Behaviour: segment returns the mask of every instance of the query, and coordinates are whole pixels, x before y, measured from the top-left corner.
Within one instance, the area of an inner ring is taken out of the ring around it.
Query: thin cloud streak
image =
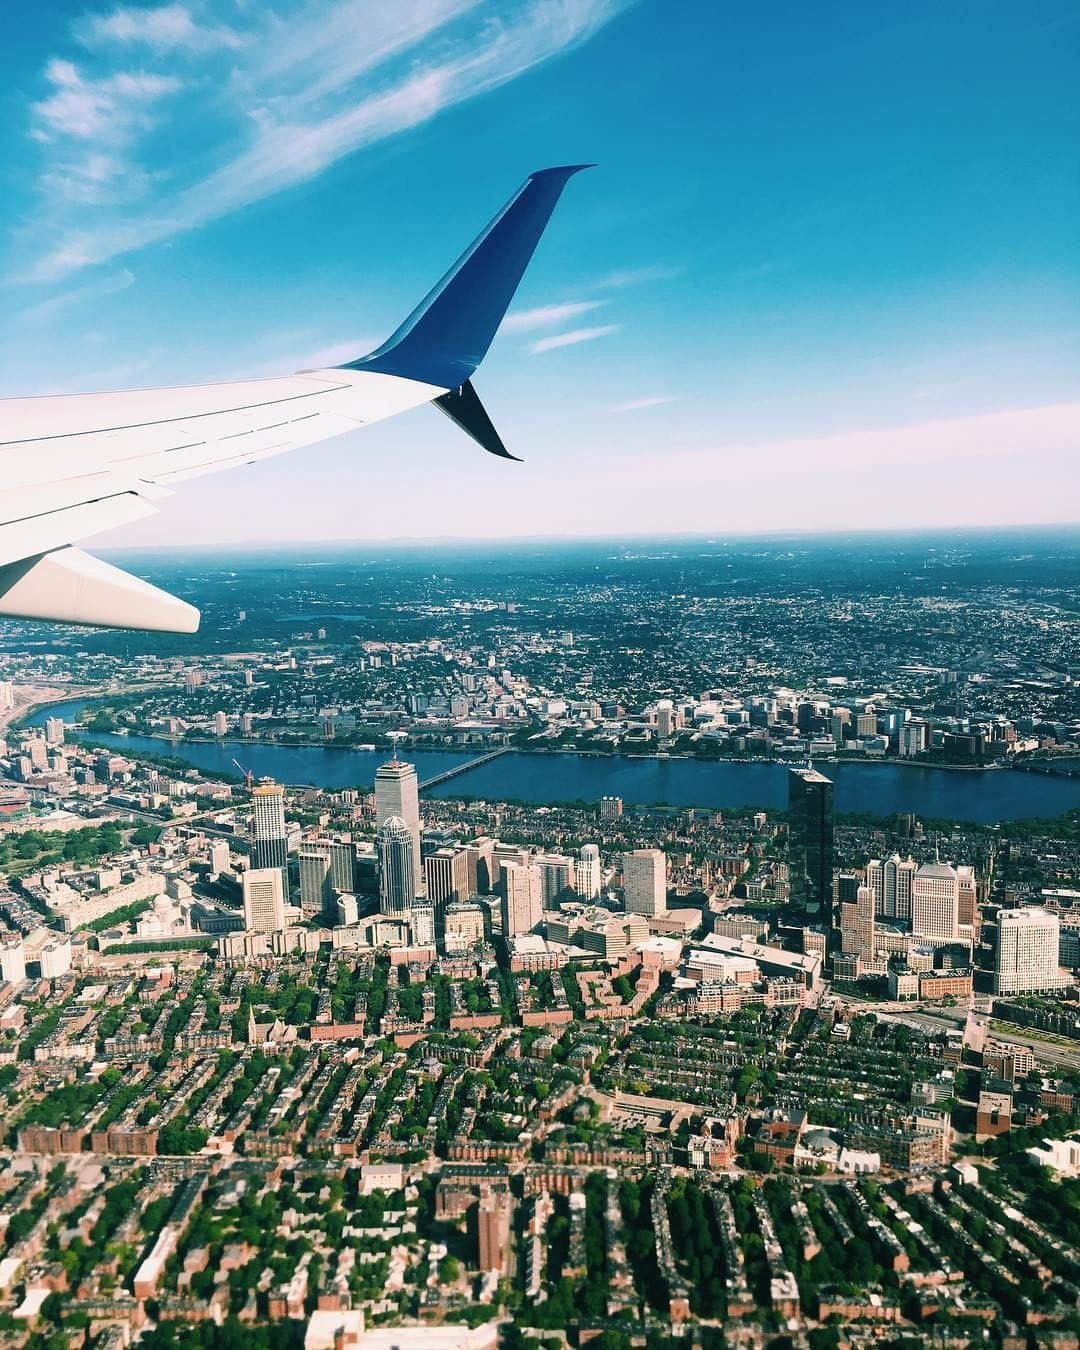
[[[589,300],[544,306],[509,313],[500,326],[502,332],[525,332],[557,325],[601,307],[606,301]]]
[[[824,470],[857,470],[874,465],[898,465],[1010,455],[1069,452],[1080,449],[1080,402],[1066,402],[1031,408],[1011,409],[970,416],[933,419],[914,424],[785,439],[756,443],[734,443],[701,450],[645,455],[623,461],[622,472],[649,477],[661,468],[670,474],[691,476],[696,483],[774,478],[777,473],[817,474]]]
[[[596,289],[620,289],[650,282],[676,279],[683,274],[683,269],[662,264],[654,264],[635,268],[617,269],[596,280],[593,284]]]
[[[543,338],[533,343],[529,349],[531,354],[539,354],[549,351],[598,339],[618,331],[619,324],[580,328]]]
[[[619,414],[647,409],[672,403],[677,400],[677,396],[656,396],[644,397],[611,407],[608,412]]]

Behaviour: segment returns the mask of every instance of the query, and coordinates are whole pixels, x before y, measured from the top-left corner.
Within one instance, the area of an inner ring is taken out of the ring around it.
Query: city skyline
[[[462,538],[533,534],[540,518],[572,536],[595,534],[598,516],[634,532],[829,530],[865,516],[868,502],[903,492],[912,526],[1064,521],[1080,517],[1072,459],[1080,439],[1076,257],[1070,85],[1075,15],[1046,3],[1024,15],[918,6],[891,25],[850,5],[811,20],[794,7],[767,19],[691,5],[674,14],[647,0],[499,6],[485,28],[470,5],[404,3],[358,34],[355,7],[327,0],[302,16],[284,6],[269,20],[228,5],[40,9],[7,56],[9,122],[22,134],[9,179],[4,277],[13,317],[2,344],[6,395],[200,380],[351,359],[382,339],[528,170],[560,160],[596,160],[554,236],[543,247],[494,348],[480,387],[498,427],[525,466],[491,465],[425,409],[388,428],[179,493],[154,522],[104,536],[105,545],[445,536],[448,479]],[[179,136],[194,148],[183,167],[171,153]],[[995,96],[1007,67],[1009,108]]]

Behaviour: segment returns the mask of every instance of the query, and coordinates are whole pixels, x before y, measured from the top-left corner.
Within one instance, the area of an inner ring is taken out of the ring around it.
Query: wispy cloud
[[[134,284],[135,278],[133,273],[125,268],[117,272],[56,294],[22,311],[22,318],[37,321],[51,317],[57,313],[91,301],[97,301],[126,290]]]
[[[619,325],[612,324],[599,326],[578,328],[543,338],[531,344],[529,351],[533,354],[538,354],[564,347],[594,340],[612,334],[618,330]]]
[[[693,475],[694,482],[775,479],[778,473],[817,474],[826,470],[858,470],[874,465],[902,465],[961,459],[981,459],[997,455],[1075,451],[1080,445],[1080,401],[951,418],[938,418],[900,426],[879,427],[745,444],[725,444],[709,449],[641,456],[622,465],[625,471],[634,468],[646,476],[662,465],[668,473]]]
[[[619,289],[646,283],[674,279],[682,275],[682,269],[662,264],[653,264],[634,268],[618,269],[603,276],[593,283],[596,288],[609,289]]]
[[[544,306],[509,313],[503,321],[500,329],[504,332],[525,332],[555,326],[599,308],[606,301],[590,300]]]
[[[655,396],[643,397],[610,407],[609,411],[616,414],[625,413],[651,408],[671,403],[677,400],[675,395]]]
[[[140,127],[145,127],[151,105],[182,87],[177,77],[145,71],[119,72],[99,79],[85,78],[78,66],[68,60],[54,59],[46,67],[45,78],[50,90],[45,98],[32,105],[33,137],[44,142],[63,137],[109,145],[128,138]]]
[[[223,26],[205,25],[197,21],[186,6],[177,2],[156,7],[144,8],[120,6],[108,13],[90,15],[74,24],[74,37],[87,48],[97,48],[111,44],[149,47],[157,51],[183,50],[196,52],[224,48],[237,48],[243,45],[243,39],[234,31]]]
[[[310,0],[291,9],[238,6],[225,37],[199,21],[197,8],[177,3],[149,9],[122,7],[77,21],[73,31],[94,69],[56,58],[46,68],[47,95],[32,110],[34,134],[47,147],[40,180],[45,208],[25,238],[30,258],[19,266],[23,277],[48,282],[190,230],[318,176],[346,155],[426,123],[447,109],[499,87],[589,38],[631,0],[510,0],[497,16],[479,0],[400,0],[376,7],[367,0]],[[149,189],[136,209],[110,210],[106,192],[94,197],[95,170],[99,181],[130,177]],[[182,52],[186,98],[169,100],[167,123],[157,118],[167,96],[180,90],[174,56]],[[199,148],[190,158],[174,151],[190,141]],[[103,206],[98,212],[83,209],[88,202]],[[133,53],[141,68],[128,69]]]

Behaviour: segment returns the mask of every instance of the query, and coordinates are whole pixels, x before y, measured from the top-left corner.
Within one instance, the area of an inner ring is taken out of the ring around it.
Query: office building
[[[917,866],[913,858],[902,859],[899,854],[894,854],[886,860],[871,859],[866,868],[866,883],[874,892],[876,913],[882,917],[902,919],[910,922],[912,915],[912,885]]]
[[[210,872],[213,877],[229,872],[231,867],[231,859],[229,845],[225,840],[215,840],[210,847]]]
[[[833,783],[817,770],[796,768],[789,771],[788,786],[790,891],[792,904],[809,913],[826,913],[831,909],[833,857]]]
[[[457,845],[438,847],[424,858],[425,892],[439,913],[449,904],[469,899],[469,885],[470,879],[467,849]]]
[[[501,865],[500,890],[502,905],[502,932],[505,939],[531,931],[540,923],[543,913],[543,883],[540,869],[527,863],[507,861]]]
[[[375,777],[375,821],[377,829],[391,818],[401,820],[409,831],[412,842],[412,874],[414,886],[423,882],[423,872],[420,843],[421,827],[418,780],[415,767],[396,758],[378,767]]]
[[[978,925],[979,916],[978,907],[978,889],[973,867],[961,865],[957,867],[958,887],[958,924],[962,930],[969,929],[974,930]]]
[[[1007,995],[1054,990],[1069,983],[1069,976],[1061,971],[1058,963],[1060,922],[1059,917],[1047,909],[1035,906],[1001,911],[998,916],[995,957],[994,994]]]
[[[252,802],[253,842],[251,852],[251,862],[254,869],[278,868],[282,874],[282,893],[285,898],[288,893],[288,859],[287,830],[285,816],[285,790],[282,785],[268,781],[252,787]]]
[[[335,893],[353,892],[356,882],[355,876],[356,846],[350,837],[346,836],[342,838],[327,841],[330,864],[330,884]]]
[[[531,863],[540,869],[543,887],[544,905],[545,909],[555,907],[556,903],[574,889],[576,877],[574,860],[566,855],[554,854],[539,854],[530,859]]]
[[[626,912],[651,917],[664,914],[667,908],[667,871],[666,856],[661,849],[637,849],[623,855],[622,864],[624,891],[624,905]]]
[[[317,918],[330,911],[334,896],[331,874],[330,849],[328,843],[318,841],[301,844],[298,857],[300,904],[304,918]]]
[[[935,862],[920,866],[915,872],[912,883],[912,931],[914,935],[932,943],[951,942],[960,936],[958,922],[959,879],[956,869],[947,863]]]
[[[575,863],[575,871],[574,888],[579,898],[590,902],[600,896],[602,878],[599,848],[595,845],[587,844],[580,849],[578,858]]]
[[[285,930],[285,898],[282,869],[275,866],[251,869],[244,872],[242,882],[245,927],[248,931],[270,935]]]
[[[875,901],[873,889],[866,885],[856,885],[853,898],[841,897],[839,905],[840,949],[843,954],[856,956],[861,964],[872,962],[875,951]]]
[[[380,913],[392,918],[406,918],[410,915],[416,895],[414,835],[408,824],[399,817],[391,816],[382,822],[377,831],[377,847],[379,866]]]

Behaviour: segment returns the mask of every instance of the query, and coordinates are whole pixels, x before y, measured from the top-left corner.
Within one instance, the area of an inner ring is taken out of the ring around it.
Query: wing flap
[[[72,546],[0,566],[0,615],[86,625],[186,633],[196,632],[200,621],[198,610],[164,591]]]
[[[50,503],[44,493],[37,493],[34,512],[22,515],[30,498],[24,496],[20,505],[17,493],[4,500],[5,513],[10,518],[0,525],[0,566],[51,551],[77,539],[141,519],[155,511],[153,503],[129,487],[120,486],[113,480],[99,482],[83,492],[83,499],[74,501],[65,498],[65,491],[79,490],[73,485],[59,485]]]

